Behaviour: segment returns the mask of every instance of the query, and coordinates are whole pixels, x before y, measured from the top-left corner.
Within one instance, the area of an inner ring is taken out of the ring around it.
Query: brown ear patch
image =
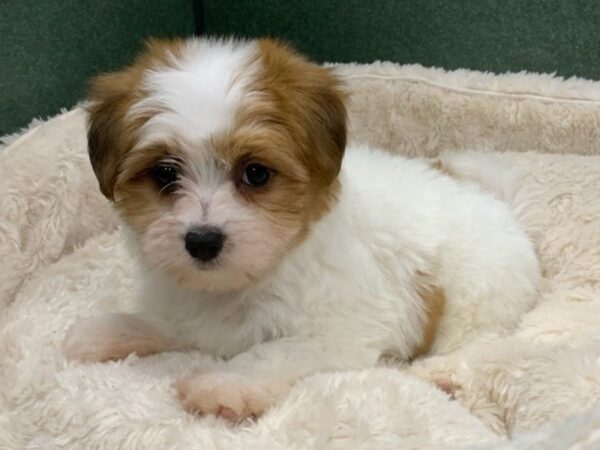
[[[133,103],[143,95],[141,85],[144,73],[148,68],[171,64],[174,56],[179,54],[184,42],[180,40],[165,41],[155,40],[149,40],[146,44],[145,51],[140,54],[133,64],[121,71],[98,76],[91,81],[88,97],[90,103],[87,108],[88,114],[88,152],[92,166],[98,180],[102,193],[109,199],[114,201],[114,190],[121,164],[124,157],[133,146],[138,128],[148,119],[141,116],[131,121],[126,119],[127,112]]]
[[[286,45],[272,40],[264,39],[258,41],[259,53],[263,69],[257,81],[257,89],[266,94],[275,104],[279,112],[277,121],[287,128],[297,141],[303,152],[302,156],[315,181],[328,185],[334,180],[339,172],[347,140],[347,114],[345,106],[346,94],[342,88],[340,81],[331,70],[310,62],[298,55]]]
[[[121,161],[127,151],[129,142],[125,120],[126,114],[133,100],[132,96],[136,86],[136,80],[130,71],[102,75],[93,80],[89,98],[92,102],[88,108],[88,151],[91,163],[99,183],[102,193],[109,199],[114,200],[114,186]]]

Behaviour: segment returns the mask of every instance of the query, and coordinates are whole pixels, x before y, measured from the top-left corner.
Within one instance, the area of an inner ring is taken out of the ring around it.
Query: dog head
[[[119,72],[102,75],[93,80],[89,100],[88,140],[90,160],[104,195],[112,201],[137,240],[145,264],[166,273],[183,287],[204,291],[224,291],[242,288],[262,278],[278,264],[286,254],[306,238],[312,224],[323,216],[336,200],[337,180],[346,143],[346,114],[343,91],[338,80],[330,70],[309,62],[284,45],[270,40],[246,41],[191,39],[172,41],[152,41],[132,65]]]

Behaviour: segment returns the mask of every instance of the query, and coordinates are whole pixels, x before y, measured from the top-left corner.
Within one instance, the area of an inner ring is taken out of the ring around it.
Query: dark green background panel
[[[0,136],[24,126],[34,117],[56,114],[61,107],[74,105],[83,95],[88,77],[100,72],[114,69],[128,62],[146,36],[153,35],[160,36],[189,35],[195,31],[193,0],[0,0],[0,62]]]
[[[319,61],[371,62],[377,59],[442,67],[449,69],[466,68],[495,72],[518,71],[554,72],[566,76],[574,75],[595,79],[600,79],[600,2],[596,0],[296,0],[204,0],[204,17],[205,29],[208,34],[226,34],[235,33],[242,36],[258,36],[269,35],[283,37],[295,43],[297,47]]]
[[[32,117],[56,114],[60,107],[71,106],[83,96],[87,79],[98,72],[115,69],[128,62],[147,36],[193,35],[199,17],[207,34],[250,36],[276,36],[289,40],[318,61],[345,61],[370,62],[378,59],[443,67],[448,69],[465,68],[498,72],[529,70],[600,79],[600,1],[594,0],[214,0],[0,0],[0,135],[14,131],[28,123]]]

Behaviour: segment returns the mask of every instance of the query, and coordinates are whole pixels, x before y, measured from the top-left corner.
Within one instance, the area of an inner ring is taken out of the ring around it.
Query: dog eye
[[[174,165],[162,164],[154,167],[151,171],[151,176],[156,184],[161,190],[166,189],[170,187],[174,187],[174,183],[177,181],[179,174],[178,168]]]
[[[269,181],[271,174],[270,170],[266,167],[260,164],[256,163],[252,163],[245,167],[242,176],[242,182],[247,185],[251,187],[260,187],[265,185]]]

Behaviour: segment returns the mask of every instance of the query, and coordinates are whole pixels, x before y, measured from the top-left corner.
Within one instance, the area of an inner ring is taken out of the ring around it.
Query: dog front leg
[[[130,354],[134,353],[140,356],[145,356],[176,348],[175,340],[165,332],[165,328],[138,315],[119,313],[113,313],[82,319],[74,323],[68,331],[63,342],[63,351],[68,359],[86,362],[100,362],[123,359]]]
[[[328,339],[286,338],[258,345],[228,361],[218,364],[214,370],[198,372],[178,382],[176,387],[179,398],[188,411],[201,414],[214,414],[236,422],[248,417],[257,417],[287,394],[294,383],[300,378],[323,371],[358,369],[374,366],[380,353],[372,349]]]

